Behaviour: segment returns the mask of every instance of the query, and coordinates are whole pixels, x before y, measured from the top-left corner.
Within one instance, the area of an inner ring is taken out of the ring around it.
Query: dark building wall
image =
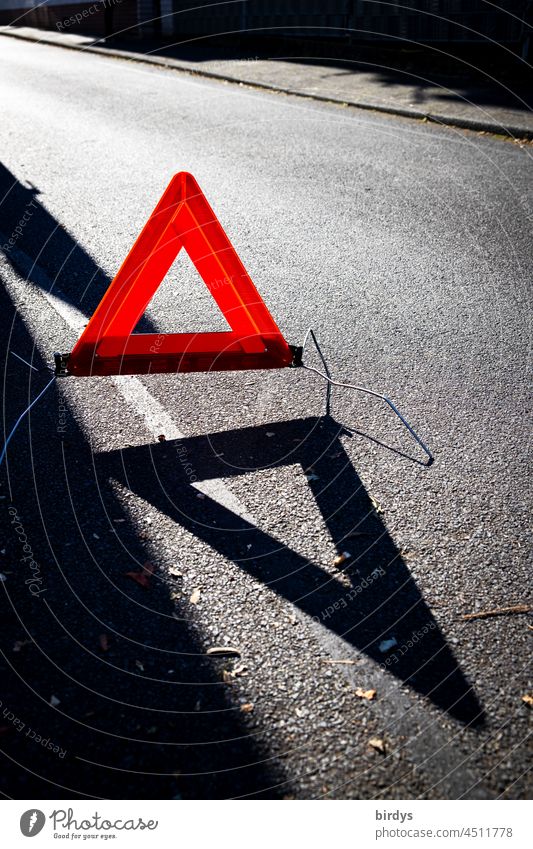
[[[246,3],[211,6],[198,0],[193,5],[187,0],[174,0],[175,17],[174,32],[201,34],[242,31],[269,31],[304,37],[345,38],[350,37],[354,40],[378,40],[399,38],[425,42],[480,42],[490,37],[501,43],[517,43],[523,36],[524,26],[513,16],[523,17],[531,3],[526,0],[505,0],[502,11],[481,0],[410,0],[382,2],[378,0],[250,0]]]
[[[138,18],[138,0],[84,0],[74,3],[54,3],[43,5],[37,5],[33,8],[6,9],[2,7],[2,0],[0,0],[0,25],[5,25],[15,21],[17,26],[26,26],[77,34],[87,34],[99,37],[106,33],[106,19],[108,28],[111,24],[115,31],[123,30],[125,37],[137,34]],[[16,1],[10,0],[10,5]]]
[[[280,35],[303,38],[363,41],[394,41],[398,39],[423,43],[482,43],[491,38],[500,43],[518,46],[526,37],[527,28],[519,18],[531,19],[533,0],[500,0],[504,11],[482,0],[409,0],[382,2],[378,0],[250,0],[240,3],[214,3],[201,0],[114,0],[46,5],[31,10],[20,8],[6,9],[5,5],[16,5],[16,0],[0,0],[0,23],[6,24],[22,16],[16,24],[53,29],[66,20],[65,31],[102,35],[104,31],[104,5],[111,6],[114,31],[123,32],[125,37],[140,34],[186,36],[237,33]],[[161,25],[153,20],[161,14],[165,15]]]

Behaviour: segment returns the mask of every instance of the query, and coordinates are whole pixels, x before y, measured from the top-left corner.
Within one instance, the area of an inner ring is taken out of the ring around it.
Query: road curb
[[[533,129],[514,125],[503,125],[496,122],[478,120],[457,116],[440,114],[409,107],[401,107],[369,101],[357,101],[304,91],[271,83],[261,82],[214,71],[194,68],[173,59],[149,56],[131,51],[118,50],[73,44],[44,37],[37,38],[16,32],[10,32],[5,28],[0,28],[0,35],[19,39],[35,43],[104,56],[175,70],[194,76],[221,81],[243,86],[296,96],[316,101],[346,106],[423,121],[479,132],[484,132],[519,140],[533,140]]]

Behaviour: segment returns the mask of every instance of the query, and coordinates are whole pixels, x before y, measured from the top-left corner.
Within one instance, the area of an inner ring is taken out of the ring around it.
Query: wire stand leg
[[[331,392],[333,386],[349,389],[365,393],[384,401],[400,420],[416,442],[422,449],[428,458],[425,466],[430,467],[434,461],[434,457],[429,449],[396,406],[389,398],[379,393],[365,387],[337,381],[333,380],[325,358],[322,352],[313,329],[309,328],[305,335],[302,347],[302,355],[304,351],[309,338],[311,338],[317,350],[324,368],[324,373],[315,368],[302,363],[302,367],[318,375],[327,382],[326,401],[326,415],[330,415],[331,401]]]

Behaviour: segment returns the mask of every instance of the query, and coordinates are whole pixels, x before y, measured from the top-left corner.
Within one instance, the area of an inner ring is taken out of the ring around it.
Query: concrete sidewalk
[[[533,139],[533,113],[525,92],[518,92],[495,80],[493,86],[458,77],[438,83],[406,70],[400,71],[384,66],[378,71],[373,63],[372,70],[363,70],[365,63],[346,59],[290,58],[235,58],[222,49],[207,50],[132,41],[106,44],[102,39],[27,27],[0,27],[0,34],[31,41],[172,68],[189,73],[309,98],[368,109],[521,139]]]

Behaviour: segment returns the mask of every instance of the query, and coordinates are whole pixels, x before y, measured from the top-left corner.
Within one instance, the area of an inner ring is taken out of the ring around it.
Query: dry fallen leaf
[[[157,436],[157,438],[159,442],[163,442],[167,440],[166,439],[165,435],[161,434]]]
[[[375,698],[377,691],[374,689],[364,690],[361,688],[357,688],[355,691],[355,695],[360,698],[368,700],[372,700]]]
[[[244,703],[246,704],[241,704],[240,709],[241,712],[247,713],[251,713],[254,709],[254,704],[252,703]]]
[[[213,656],[235,656],[240,657],[240,652],[238,648],[230,646],[214,646],[207,649],[206,654]]]
[[[373,737],[368,741],[368,745],[373,749],[380,752],[380,753],[385,754],[386,752],[386,745],[383,739],[377,737]]]
[[[231,670],[224,670],[223,675],[223,679],[228,683],[232,682],[236,678],[244,676],[247,672],[247,667],[241,664],[239,664]]]
[[[201,593],[199,589],[195,589],[191,595],[189,599],[189,602],[196,605],[199,602]]]
[[[108,651],[109,647],[109,642],[107,634],[100,634],[99,639],[100,648],[105,652]]]
[[[522,701],[527,705],[530,707],[533,706],[533,696],[529,694],[526,694],[522,696]]]
[[[334,566],[338,566],[345,562],[345,561],[351,557],[351,553],[346,551],[345,551],[340,554],[334,558],[333,563]]]
[[[124,573],[124,576],[129,578],[137,583],[145,589],[149,589],[150,585],[150,580],[149,575],[143,572],[134,572],[132,571]]]

